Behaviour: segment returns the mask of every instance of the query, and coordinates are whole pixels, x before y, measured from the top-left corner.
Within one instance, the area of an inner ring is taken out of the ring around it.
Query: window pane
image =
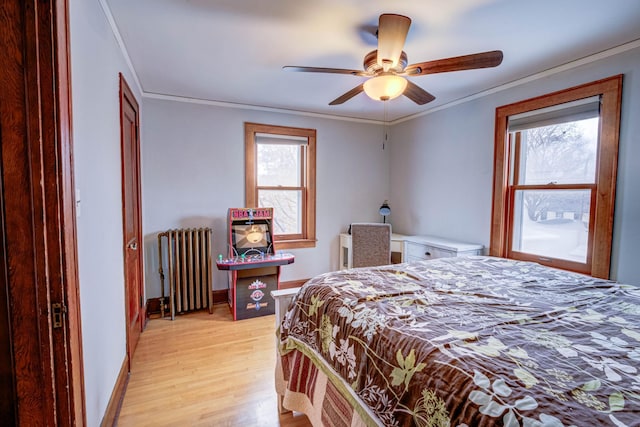
[[[522,130],[521,135],[520,173],[519,184],[529,185],[556,183],[560,184],[595,183],[596,158],[598,134],[598,127],[599,117]]]
[[[514,225],[512,245],[512,250],[531,254],[584,263],[586,262],[588,236],[589,228],[591,190],[547,190],[541,191],[519,190],[515,192],[514,211]]]
[[[285,234],[289,235],[302,233],[302,190],[258,190],[259,207],[274,207],[274,221],[273,219],[274,233],[277,235]]]
[[[291,186],[296,187],[301,186],[301,149],[299,144],[257,144],[257,180],[258,186]]]

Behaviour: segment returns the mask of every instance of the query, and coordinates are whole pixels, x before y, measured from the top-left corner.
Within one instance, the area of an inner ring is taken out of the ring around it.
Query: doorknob
[[[131,242],[128,246],[129,249],[133,250],[137,250],[137,242],[133,241],[135,242]]]

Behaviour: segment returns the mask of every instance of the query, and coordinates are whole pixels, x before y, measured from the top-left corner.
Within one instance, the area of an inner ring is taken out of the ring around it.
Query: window
[[[491,251],[492,255],[531,261],[605,278],[609,275],[614,206],[622,75],[532,99],[501,107],[496,110],[496,129]]]
[[[274,238],[278,243],[278,248],[315,247],[315,157],[316,131],[312,129],[295,128],[251,123],[245,123],[245,201],[247,207],[274,207]]]

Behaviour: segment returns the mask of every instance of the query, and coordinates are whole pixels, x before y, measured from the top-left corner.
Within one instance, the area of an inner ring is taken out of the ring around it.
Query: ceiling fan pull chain
[[[383,151],[385,150],[385,146],[388,140],[388,128],[387,124],[388,118],[388,101],[383,101],[383,142],[382,147]]]

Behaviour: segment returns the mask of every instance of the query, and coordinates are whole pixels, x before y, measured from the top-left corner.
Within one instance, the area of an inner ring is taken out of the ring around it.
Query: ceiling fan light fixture
[[[384,101],[393,99],[401,95],[406,88],[408,83],[405,78],[392,74],[382,74],[366,81],[363,86],[365,92],[371,99],[379,101]]]

